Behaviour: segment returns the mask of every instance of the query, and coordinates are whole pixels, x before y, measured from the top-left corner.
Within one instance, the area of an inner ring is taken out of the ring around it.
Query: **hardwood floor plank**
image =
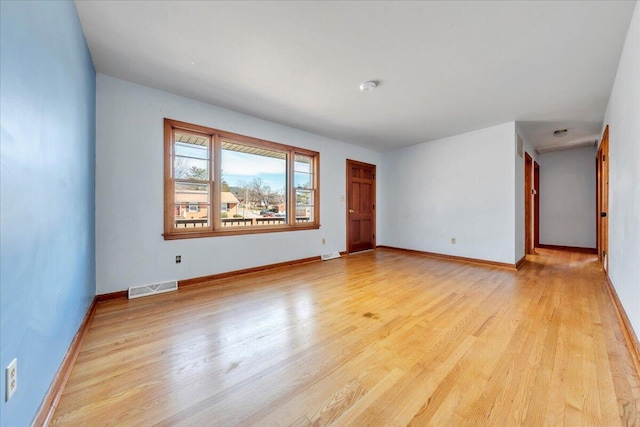
[[[145,299],[99,301],[93,321],[52,420],[52,425],[125,425],[194,426],[260,425],[297,426],[326,425],[495,425],[603,425],[640,426],[640,385],[601,272],[593,255],[541,249],[518,271],[423,257],[416,254],[381,249],[333,260],[220,279]]]

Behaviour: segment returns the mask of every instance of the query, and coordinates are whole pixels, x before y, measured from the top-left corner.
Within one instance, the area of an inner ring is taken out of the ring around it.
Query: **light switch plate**
[[[6,371],[6,402],[10,399],[15,392],[17,388],[17,359],[13,359],[13,361],[7,366]]]

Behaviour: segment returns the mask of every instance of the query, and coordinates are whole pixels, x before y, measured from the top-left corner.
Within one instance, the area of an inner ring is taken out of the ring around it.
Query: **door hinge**
[[[375,240],[375,234],[373,234],[372,237],[373,240]]]
[[[372,179],[375,180],[375,176],[377,175],[373,174],[372,175]]]
[[[375,210],[375,204],[373,204],[372,207],[373,210]]]
[[[602,161],[606,161],[606,155],[602,155]]]

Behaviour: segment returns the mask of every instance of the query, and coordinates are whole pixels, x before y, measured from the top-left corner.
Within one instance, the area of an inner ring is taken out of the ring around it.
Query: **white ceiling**
[[[75,1],[97,72],[103,73],[347,142],[381,150],[410,145],[511,121],[520,121],[524,135],[538,148],[597,139],[635,3],[631,1],[463,2],[329,2]],[[361,94],[357,86],[368,79],[380,82],[375,91]],[[552,130],[568,128],[567,138],[552,138]]]

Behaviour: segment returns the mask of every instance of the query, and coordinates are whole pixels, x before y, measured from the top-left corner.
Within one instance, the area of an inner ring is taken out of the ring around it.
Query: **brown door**
[[[534,248],[539,246],[539,231],[540,199],[540,167],[538,163],[534,161],[534,225]]]
[[[375,248],[375,201],[375,184],[376,166],[351,160],[347,160],[347,252],[350,253]]]
[[[598,261],[601,262],[601,249],[600,226],[600,208],[601,203],[600,196],[601,174],[600,150],[598,150],[595,159],[596,181],[596,204],[595,208],[596,222],[596,249],[598,256]]]
[[[609,183],[609,127],[607,125],[603,134],[602,141],[598,150],[597,165],[597,177],[598,181],[597,190],[598,236],[597,234],[598,258],[603,264],[603,268],[607,273],[609,260],[608,259],[608,222],[609,216],[608,205]]]
[[[532,194],[533,184],[532,180],[533,176],[533,159],[529,154],[525,152],[525,169],[524,182],[525,202],[524,206],[525,226],[525,254],[533,254],[533,238],[532,234],[533,230],[532,212]]]

